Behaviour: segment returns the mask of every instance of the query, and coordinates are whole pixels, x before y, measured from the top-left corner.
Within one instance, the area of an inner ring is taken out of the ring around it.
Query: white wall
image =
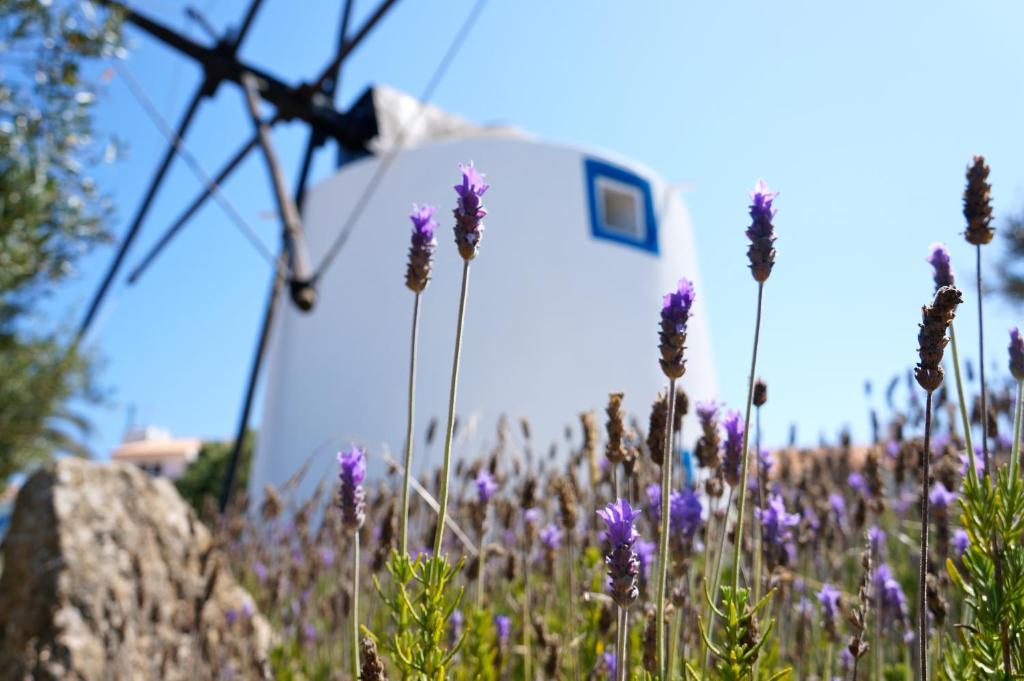
[[[583,409],[603,409],[609,391],[624,390],[626,408],[646,422],[650,403],[665,380],[658,367],[657,330],[662,296],[684,275],[696,282],[698,295],[688,339],[688,370],[683,382],[693,400],[715,395],[714,373],[690,221],[678,193],[644,167],[603,154],[522,139],[478,138],[425,146],[404,152],[394,163],[340,256],[320,284],[318,307],[305,315],[288,302],[280,308],[269,356],[262,420],[250,488],[257,497],[265,483],[280,484],[312,456],[310,488],[322,474],[334,474],[334,451],[354,441],[369,446],[372,467],[385,446],[400,459],[404,440],[410,324],[414,295],[403,286],[410,226],[407,216],[413,201],[438,205],[439,240],[432,282],[424,293],[421,320],[416,429],[418,465],[440,463],[438,442],[425,453],[423,434],[431,417],[445,418],[461,269],[451,231],[459,162],[473,159],[493,186],[484,199],[489,212],[479,257],[472,263],[457,411],[464,425],[471,413],[478,416],[479,439],[461,444],[454,456],[474,458],[493,437],[495,419],[502,413],[531,419],[536,451],[545,452],[552,441],[564,442],[564,426],[572,424],[579,443],[577,414]],[[660,233],[660,256],[592,237],[582,162],[587,156],[621,165],[650,181]],[[312,261],[317,264],[377,166],[376,157],[350,164],[309,192],[304,214]]]

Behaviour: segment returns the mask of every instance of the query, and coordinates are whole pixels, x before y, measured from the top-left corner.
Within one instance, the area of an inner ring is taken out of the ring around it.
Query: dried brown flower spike
[[[974,245],[982,245],[990,243],[994,236],[994,231],[991,226],[992,217],[991,196],[991,186],[988,181],[989,169],[983,156],[977,154],[967,172],[967,184],[963,197],[963,212],[967,222],[965,237],[968,242]]]
[[[963,300],[959,289],[949,286],[944,286],[937,290],[932,304],[923,307],[923,320],[920,325],[919,338],[919,361],[914,370],[915,377],[920,386],[928,392],[933,392],[942,385],[944,374],[941,364],[944,349],[948,342],[947,331],[955,315],[956,308]]]
[[[606,456],[612,465],[616,466],[624,460],[627,454],[623,440],[625,432],[623,415],[621,405],[624,393],[609,393],[609,401],[606,411],[608,418],[606,425],[608,440],[606,448]]]
[[[757,378],[754,385],[753,396],[753,405],[756,407],[761,407],[767,402],[767,386],[763,379]]]
[[[663,463],[664,458],[665,432],[668,408],[666,395],[662,392],[658,394],[652,406],[647,437],[647,445],[653,462],[660,467]]]
[[[373,640],[368,637],[364,636],[361,641],[361,653],[362,663],[360,673],[360,678],[364,681],[387,681],[384,664],[378,652],[376,645]]]

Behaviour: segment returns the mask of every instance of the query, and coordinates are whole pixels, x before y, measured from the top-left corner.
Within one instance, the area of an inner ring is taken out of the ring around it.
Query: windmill
[[[369,89],[346,111],[338,111],[329,100],[344,61],[395,3],[387,0],[347,39],[350,3],[343,8],[338,50],[319,79],[294,87],[239,61],[236,47],[259,3],[255,0],[238,30],[205,48],[128,9],[127,19],[201,64],[206,75],[176,133],[167,124],[168,152],[83,326],[90,322],[167,167],[175,155],[190,159],[180,141],[204,93],[229,82],[243,89],[253,137],[225,164],[128,277],[135,280],[203,203],[251,150],[262,150],[281,217],[281,248],[272,260],[274,277],[252,362],[221,505],[227,504],[263,360],[268,388],[248,488],[254,499],[266,485],[281,485],[311,461],[309,485],[328,474],[324,450],[356,441],[386,454],[399,425],[403,363],[390,361],[407,353],[404,321],[392,312],[406,304],[408,291],[395,273],[404,271],[407,236],[403,228],[355,229],[357,224],[405,226],[393,197],[435,201],[451,192],[449,181],[436,171],[475,158],[496,183],[488,198],[494,231],[488,231],[487,263],[475,277],[474,290],[481,300],[501,302],[473,309],[474,326],[487,336],[465,360],[458,390],[468,408],[459,446],[468,451],[506,413],[530,418],[533,437],[544,444],[564,441],[566,415],[615,389],[629,393],[633,410],[656,395],[664,377],[650,353],[655,343],[646,301],[659,301],[683,273],[700,287],[693,229],[679,188],[643,164],[604,150],[545,140],[511,126],[479,125],[426,104],[487,1],[476,0],[418,100],[381,86]],[[458,282],[447,276],[456,253],[439,248],[424,311],[431,323],[418,340],[425,357],[445,356],[450,348],[448,317]],[[295,192],[288,192],[268,132],[280,120],[301,120],[309,126],[309,137]],[[694,360],[683,386],[694,400],[716,395],[708,323],[701,308],[690,322],[690,357]],[[312,154],[330,140],[349,158],[359,158],[305,191]],[[426,361],[416,381],[427,402],[450,385],[444,366]],[[359,254],[332,268],[343,248]],[[258,111],[262,101],[276,106],[270,119]],[[294,306],[278,304],[287,283]],[[429,466],[429,453],[418,460]]]
[[[202,206],[253,151],[259,148],[266,163],[282,227],[280,246],[274,259],[272,287],[266,302],[247,381],[228,471],[220,500],[222,511],[230,500],[243,439],[249,420],[259,375],[281,293],[287,283],[292,303],[300,310],[310,311],[317,302],[316,276],[310,265],[299,209],[304,196],[314,155],[330,141],[337,145],[339,162],[368,154],[367,143],[377,132],[371,98],[364,96],[344,112],[333,103],[345,61],[361,45],[395,6],[398,0],[382,0],[355,31],[349,31],[354,0],[345,0],[341,11],[339,37],[334,54],[315,79],[295,85],[239,59],[238,53],[264,1],[251,0],[237,28],[226,32],[211,46],[199,43],[155,19],[116,0],[99,0],[100,4],[121,13],[124,20],[201,66],[204,76],[193,93],[175,130],[166,129],[167,147],[101,281],[90,302],[78,330],[79,340],[88,332],[122,268],[127,255],[145,223],[150,208],[176,156],[193,162],[183,143],[203,103],[224,84],[234,85],[243,90],[254,133],[212,177],[203,177],[205,186],[163,233],[127,278],[129,284],[137,281]],[[271,139],[271,131],[277,123],[298,120],[309,126],[307,141],[294,190],[290,191]],[[270,118],[262,118],[259,106],[266,101],[276,110]],[[189,15],[212,31],[195,9],[188,9]]]

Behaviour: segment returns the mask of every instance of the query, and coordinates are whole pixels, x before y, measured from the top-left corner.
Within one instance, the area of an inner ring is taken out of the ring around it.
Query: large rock
[[[18,494],[9,532],[3,544],[3,571],[0,577],[0,679],[159,680],[242,678],[270,678],[267,655],[272,633],[264,618],[253,612],[250,596],[234,581],[209,533],[167,480],[151,479],[133,466],[62,459],[33,474]]]

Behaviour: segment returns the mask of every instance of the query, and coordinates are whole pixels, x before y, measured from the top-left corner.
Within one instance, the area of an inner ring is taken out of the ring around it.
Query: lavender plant
[[[365,452],[357,447],[353,447],[346,452],[339,452],[337,456],[339,464],[338,505],[340,511],[342,526],[352,536],[352,566],[353,564],[351,618],[351,666],[354,679],[359,680],[360,638],[359,611],[359,532],[365,520],[365,491],[362,486],[366,472]]]
[[[923,319],[918,337],[920,360],[914,371],[915,378],[926,394],[925,410],[924,447],[921,457],[922,469],[920,553],[918,584],[918,660],[921,679],[928,679],[928,636],[926,586],[928,573],[930,480],[932,405],[933,394],[942,384],[945,373],[941,365],[944,348],[948,342],[947,331],[955,315],[956,308],[962,301],[962,295],[956,287],[944,286],[937,290],[932,304],[923,308]]]
[[[949,337],[953,368],[964,439],[972,473],[976,472],[975,456],[972,441],[970,420],[967,411],[967,403],[964,395],[963,382],[961,375],[958,349],[955,332],[955,324],[951,321],[949,325]],[[936,291],[945,286],[955,287],[955,276],[951,263],[951,258],[947,247],[941,243],[935,243],[930,246],[927,261],[933,268],[933,278]]]
[[[413,203],[413,213],[409,216],[413,224],[406,275],[406,286],[415,293],[412,323],[407,411],[406,435],[399,537],[399,549],[402,554],[407,554],[409,499],[410,480],[413,456],[415,392],[415,385],[419,320],[421,296],[429,281],[432,267],[433,254],[437,243],[435,232],[439,225],[432,219],[436,209],[428,205],[418,206]]]
[[[666,294],[663,300],[659,336],[660,365],[669,382],[667,396],[666,416],[676,414],[676,381],[684,375],[686,367],[685,348],[687,326],[695,296],[694,287],[688,279],[681,278],[675,291]],[[658,678],[667,678],[666,642],[664,629],[665,615],[666,586],[669,566],[669,539],[672,513],[664,512],[661,516],[661,524],[659,541],[656,624],[656,636]],[[673,461],[672,431],[674,418],[666,418],[664,426],[664,444],[662,449],[661,476],[661,498],[666,500],[670,498]]]
[[[846,437],[811,448],[783,447],[763,451],[750,413],[768,397],[757,381],[748,386],[747,418],[714,402],[696,404],[700,430],[688,443],[680,432],[686,398],[672,383],[682,364],[692,287],[682,285],[670,295],[662,315],[661,357],[670,383],[642,423],[617,393],[609,401],[606,444],[593,414],[584,414],[549,457],[535,453],[526,423],[520,438],[500,423],[493,449],[458,459],[450,451],[459,353],[457,344],[444,459],[433,473],[443,501],[441,514],[404,466],[364,487],[363,466],[342,464],[338,512],[318,513],[321,496],[293,503],[288,490],[265,492],[260,512],[222,518],[217,541],[279,635],[271,662],[280,679],[356,678],[413,681],[523,681],[608,678],[659,681],[784,678],[792,665],[798,678],[908,678],[911,670],[936,658],[935,679],[1015,678],[1024,672],[1024,650],[1018,625],[1024,618],[1024,486],[1019,472],[1024,341],[1018,332],[1010,336],[1010,384],[989,381],[985,409],[974,408],[974,422],[988,421],[991,485],[972,456],[965,383],[958,381],[959,412],[941,384],[944,327],[953,312],[925,314],[917,376],[900,376],[885,393],[889,414],[875,413],[875,439],[863,448]],[[749,262],[759,289],[752,376],[756,365],[763,287],[774,263],[773,194],[760,183],[752,195]],[[459,327],[461,336],[470,256],[476,254],[485,185],[465,167],[456,216],[456,240],[465,263]],[[433,246],[429,211],[417,209],[407,279],[429,280],[428,245]],[[933,245],[929,253],[939,300],[953,279],[947,250]],[[672,464],[692,444],[699,472],[686,474],[687,485],[674,490]],[[463,542],[472,570],[446,557],[437,538],[447,528],[450,542]],[[362,621],[361,668],[347,634]],[[926,547],[918,552],[905,537],[919,522]],[[241,636],[253,614],[228,616]],[[628,503],[647,492],[643,515]],[[415,370],[415,329],[410,378],[410,410]],[[581,506],[601,509],[597,518],[578,513]],[[391,576],[385,593],[378,575],[385,567]],[[949,578],[927,568],[945,561]],[[475,583],[475,598],[463,604],[463,592]],[[377,600],[364,600],[369,582],[376,588]],[[954,369],[960,364],[949,323]],[[407,432],[406,461],[412,460],[412,441]],[[731,537],[734,561],[723,561]],[[752,440],[757,464],[748,466]],[[635,626],[638,608],[647,626]],[[635,455],[646,446],[650,459]]]
[[[441,555],[448,505],[449,481],[458,376],[469,278],[470,262],[476,257],[484,230],[483,219],[488,214],[482,203],[482,198],[489,188],[483,181],[483,176],[471,162],[467,165],[461,165],[462,181],[453,187],[458,195],[457,205],[453,212],[455,219],[454,235],[458,251],[463,260],[463,267],[449,398],[447,424],[445,434],[441,490],[439,504],[439,518],[434,543],[434,556]]]
[[[1016,398],[1014,405],[1013,441],[1008,464],[997,469],[993,477],[988,471],[982,481],[972,474],[965,479],[961,501],[961,519],[967,542],[959,557],[959,566],[949,557],[946,562],[947,570],[971,610],[972,620],[960,629],[960,640],[947,648],[944,669],[947,678],[976,679],[998,677],[1010,679],[1024,670],[1024,643],[1020,634],[1020,622],[1024,621],[1024,550],[1019,539],[1024,531],[1024,485],[1018,472],[1019,466],[1022,411],[1022,382],[1024,378],[1024,341],[1016,328],[1010,331],[1009,367],[1016,384]]]
[[[967,183],[963,197],[963,212],[967,225],[964,235],[966,240],[976,248],[976,278],[978,298],[979,364],[982,447],[983,458],[986,477],[989,470],[989,451],[987,393],[985,374],[983,310],[983,287],[981,246],[990,243],[995,235],[992,227],[991,186],[988,181],[989,169],[983,156],[976,155],[967,171]]]
[[[634,510],[626,500],[620,498],[596,513],[606,523],[606,540],[609,550],[605,557],[608,574],[608,592],[618,609],[616,658],[620,663],[619,678],[624,681],[628,678],[627,650],[628,646],[628,611],[640,594],[637,584],[640,566],[635,547],[639,535],[634,526],[635,521],[641,514],[639,510]]]

